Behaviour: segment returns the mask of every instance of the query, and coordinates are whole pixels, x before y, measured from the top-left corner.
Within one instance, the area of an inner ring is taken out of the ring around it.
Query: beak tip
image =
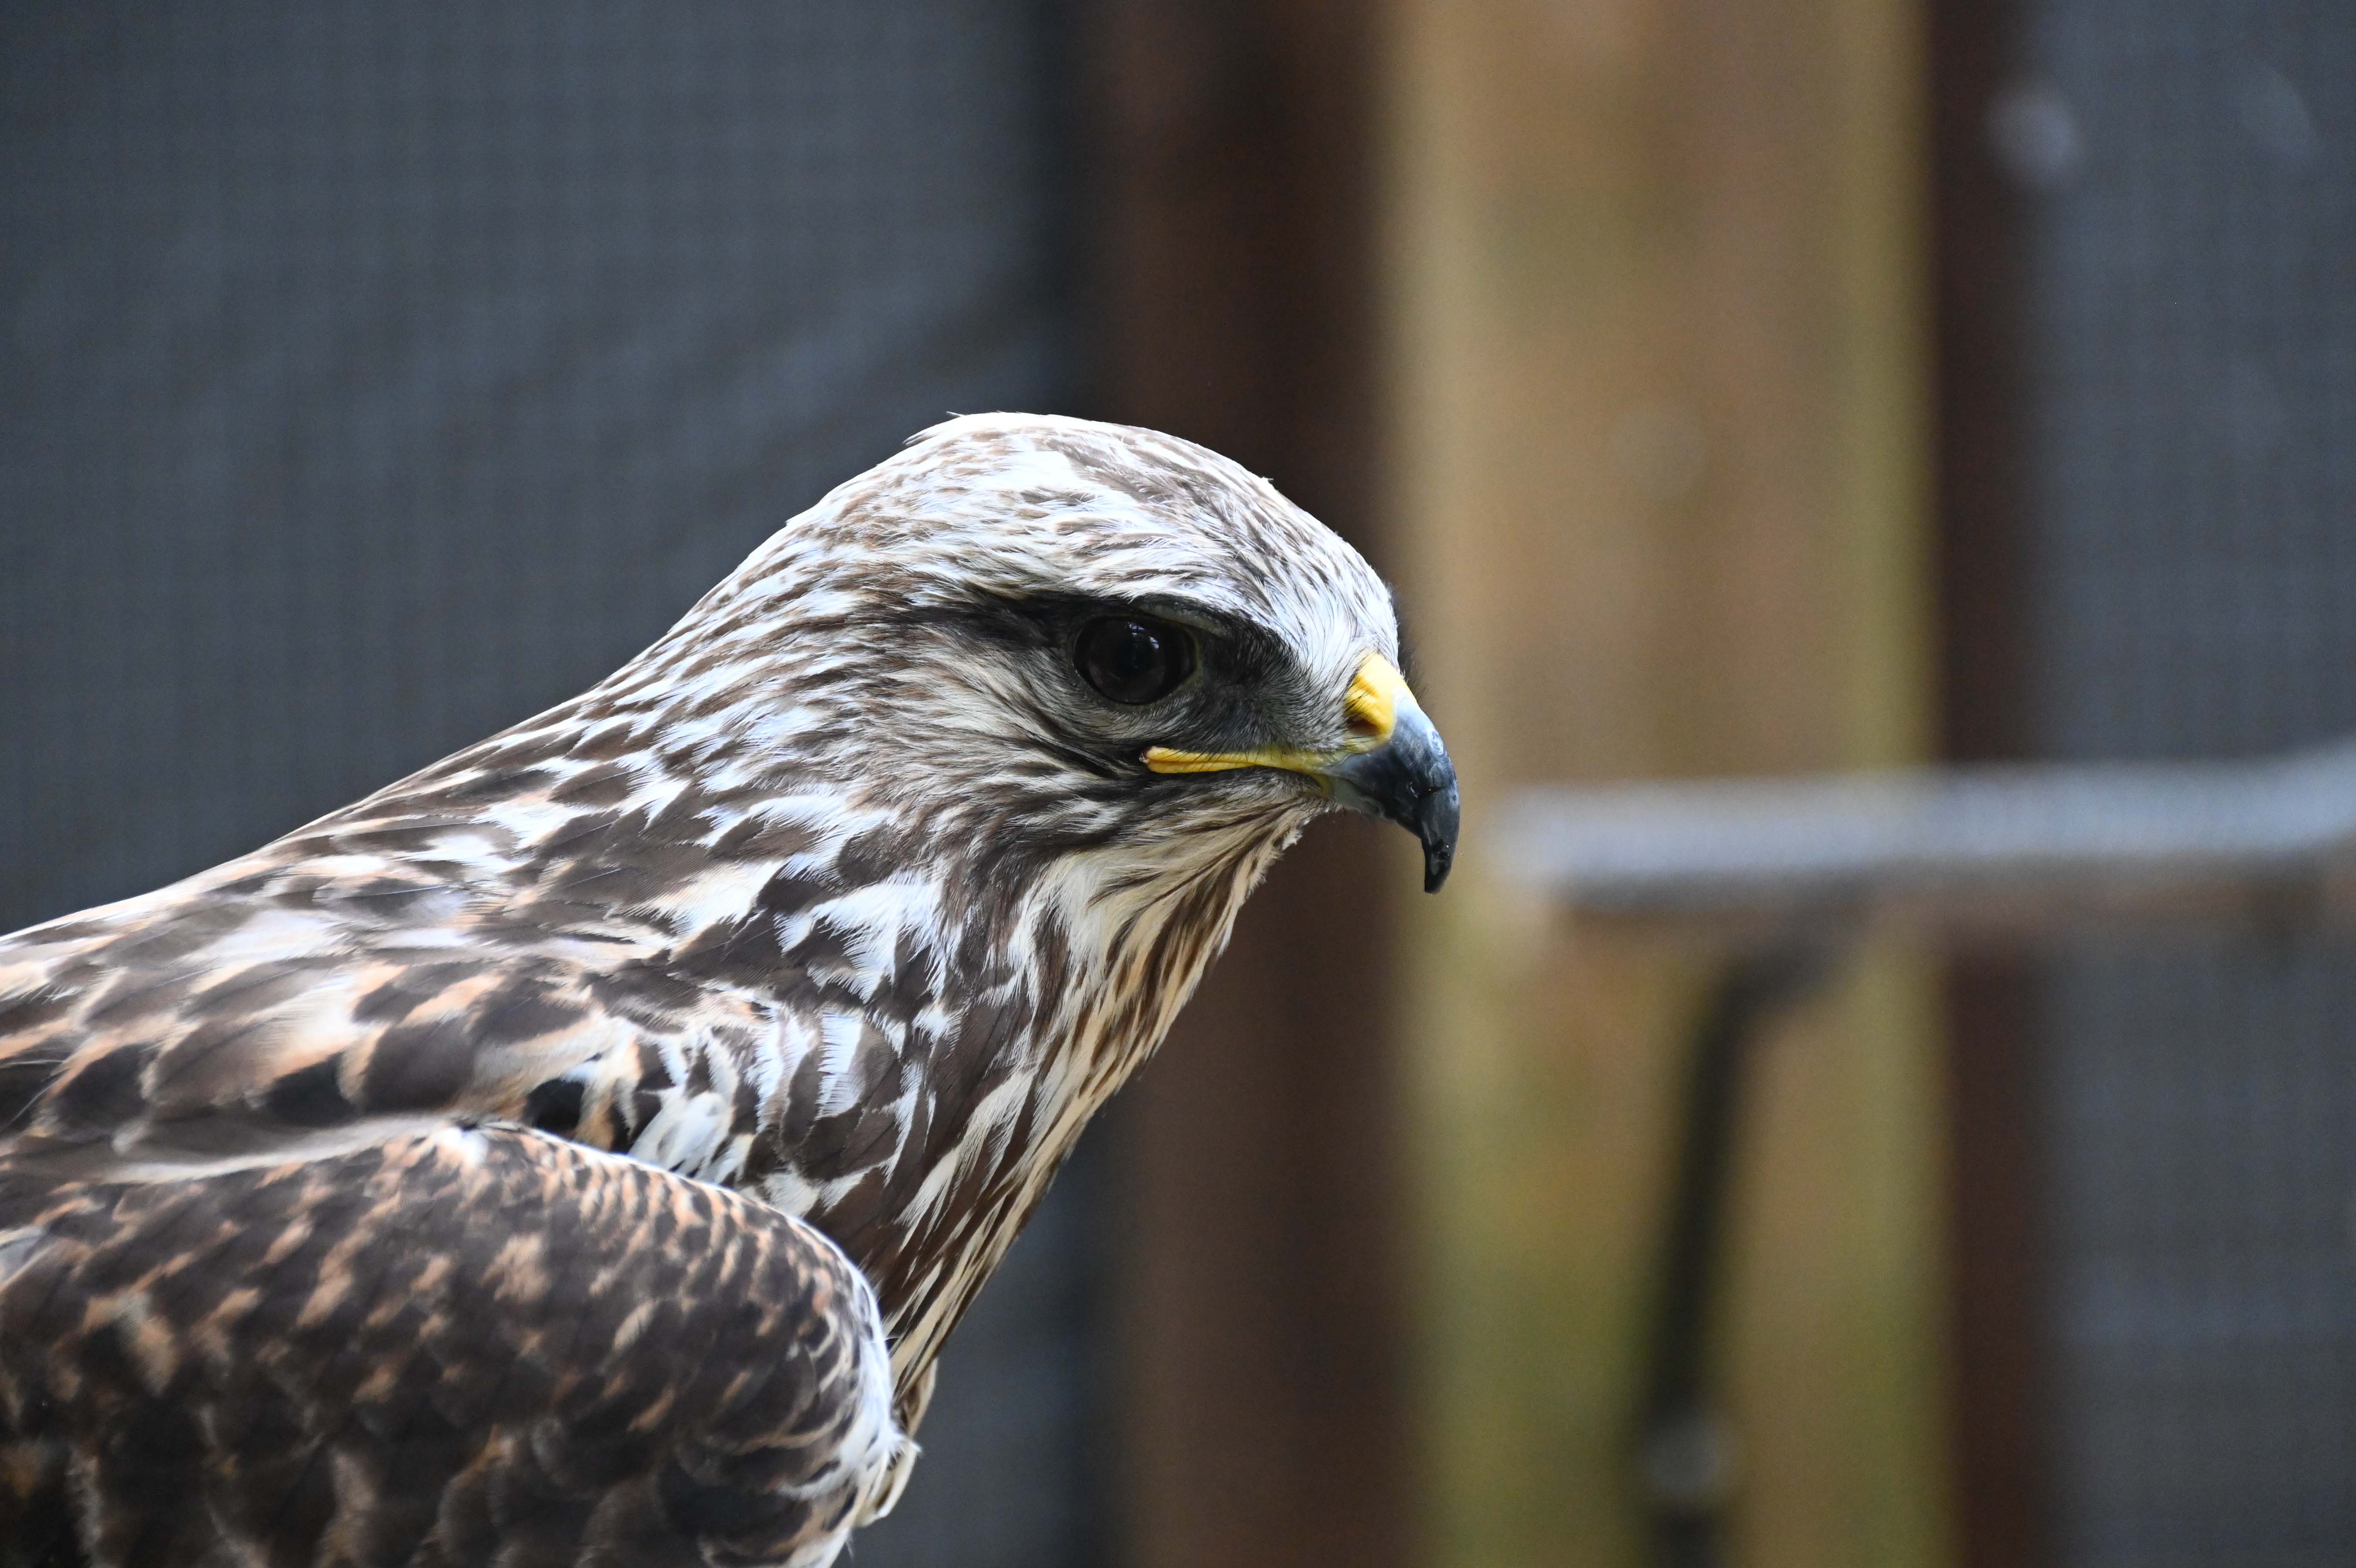
[[[1415,827],[1425,857],[1424,891],[1428,894],[1439,892],[1452,867],[1460,824],[1460,795],[1452,777],[1446,786],[1427,795],[1418,810]]]

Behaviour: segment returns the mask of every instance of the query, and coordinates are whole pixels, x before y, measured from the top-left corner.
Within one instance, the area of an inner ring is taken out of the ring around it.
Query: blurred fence
[[[1999,306],[1980,323],[1982,348],[2008,361],[1980,448],[1950,441],[1951,503],[1994,467],[2007,471],[1982,528],[1950,517],[1949,555],[1993,560],[2008,609],[1964,642],[2011,671],[1989,682],[1969,659],[1950,657],[1950,686],[2009,711],[1997,752],[2071,761],[2263,757],[2356,733],[2356,10],[2332,0],[2021,0],[2006,7],[1948,5],[2000,47],[1987,96],[1961,101],[1973,155],[2002,188],[2003,222],[1976,231],[1952,211],[1948,265]],[[1957,1031],[1958,1073],[2024,1035],[2009,1110],[1988,1104],[1958,1118],[1976,1185],[2001,1185],[2003,1163],[2024,1155],[2034,1174],[2018,1178],[2041,1354],[2042,1496],[2021,1499],[2048,1516],[2040,1553],[2067,1564],[2284,1567],[2356,1559],[2356,966],[2343,935],[2308,922],[2337,907],[2329,873],[2258,893],[2238,936],[2208,942],[2122,935],[2060,944],[2020,975],[2017,1019]],[[1990,754],[1986,732],[1960,738],[1967,755]]]

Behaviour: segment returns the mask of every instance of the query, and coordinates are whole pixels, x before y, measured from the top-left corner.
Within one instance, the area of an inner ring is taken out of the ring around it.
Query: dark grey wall
[[[979,0],[367,5],[359,0],[81,2],[0,9],[0,930],[155,886],[250,847],[590,683],[637,649],[787,517],[946,412],[1067,402],[1066,176],[1055,16],[1045,5]],[[1091,1560],[1092,1185],[1085,1167],[1065,1185],[953,1346],[905,1514],[861,1541],[860,1563],[1057,1563]]]
[[[2029,202],[2027,495],[2034,636],[2031,679],[2043,749],[2072,757],[2240,755],[2356,734],[2356,10],[2340,0],[2029,0],[2023,73],[1989,127]],[[2051,974],[2044,1093],[2051,1191],[2062,1560],[2073,1564],[2211,1564],[2258,1568],[2356,1562],[2356,952],[2287,940],[2272,951],[2111,950],[2083,955]]]

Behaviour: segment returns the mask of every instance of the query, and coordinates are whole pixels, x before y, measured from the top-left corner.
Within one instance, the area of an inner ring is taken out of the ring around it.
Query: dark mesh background
[[[2080,757],[2248,754],[2356,733],[2356,8],[2340,0],[2030,0],[2030,56],[2009,129],[1996,127],[2032,191],[2033,486],[2043,738],[2053,754]],[[2054,1167],[2064,1561],[2073,1564],[2211,1564],[2258,1568],[2356,1562],[2356,952],[2288,940],[2275,951],[2111,951],[2075,957],[2054,974],[2048,1102]]]
[[[784,518],[944,413],[1066,401],[1068,306],[1060,276],[1066,187],[1053,16],[1041,5],[978,0],[369,5],[357,0],[82,4],[0,8],[0,930],[155,886],[252,846],[592,682],[644,645]],[[952,1348],[903,1516],[859,1541],[860,1563],[1050,1564],[1090,1560],[1087,1176],[1067,1179]]]

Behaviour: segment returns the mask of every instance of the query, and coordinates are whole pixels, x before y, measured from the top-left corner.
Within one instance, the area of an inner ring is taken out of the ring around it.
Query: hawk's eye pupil
[[[1193,645],[1184,630],[1166,623],[1135,616],[1108,616],[1093,621],[1082,629],[1075,647],[1075,662],[1080,674],[1096,691],[1113,701],[1130,706],[1148,704],[1168,694],[1185,679],[1193,666]]]

